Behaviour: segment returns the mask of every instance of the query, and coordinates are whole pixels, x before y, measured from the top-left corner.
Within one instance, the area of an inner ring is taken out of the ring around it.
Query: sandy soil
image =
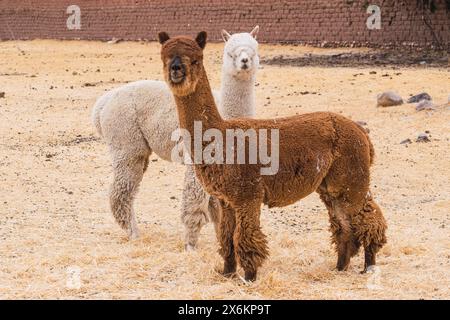
[[[379,255],[379,269],[375,274],[359,275],[364,260],[361,254],[354,258],[348,271],[340,273],[333,270],[336,257],[330,244],[327,213],[317,196],[313,195],[292,206],[279,209],[263,209],[262,225],[269,238],[271,256],[262,268],[257,282],[247,286],[237,279],[225,279],[213,270],[221,265],[211,224],[203,230],[197,253],[187,253],[183,251],[182,228],[179,217],[183,167],[165,162],[153,156],[136,203],[142,239],[129,243],[110,215],[107,195],[112,172],[106,145],[98,139],[90,122],[90,112],[95,99],[105,91],[127,82],[142,79],[162,79],[158,45],[154,43],[107,43],[76,41],[0,42],[0,91],[5,92],[5,97],[0,99],[0,298],[185,298],[189,299],[224,298],[285,298],[289,299],[450,298],[450,140],[450,108],[442,107],[434,111],[415,112],[413,104],[381,109],[375,107],[375,94],[392,88],[406,98],[411,94],[427,91],[438,104],[446,103],[450,88],[450,70],[443,68],[337,68],[273,66],[263,65],[257,78],[258,117],[274,117],[321,110],[339,112],[353,119],[367,121],[377,155],[373,170],[372,189],[389,223],[389,242]],[[340,52],[336,49],[262,45],[261,56],[267,58],[283,54],[293,56],[311,52]],[[206,65],[213,87],[219,86],[222,44],[210,44],[206,53]],[[430,131],[431,143],[415,143],[415,137],[426,130]],[[78,290],[73,269],[80,271],[81,286]],[[408,145],[399,143],[407,137],[414,142]]]

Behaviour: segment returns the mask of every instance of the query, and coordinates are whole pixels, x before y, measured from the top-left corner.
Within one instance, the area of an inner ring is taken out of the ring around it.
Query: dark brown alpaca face
[[[162,45],[161,52],[161,56],[164,67],[164,74],[165,80],[174,94],[178,96],[184,96],[190,94],[195,91],[199,79],[200,79],[203,68],[203,50],[206,44],[206,32],[200,32],[197,36],[195,40],[187,37],[178,37],[170,38],[166,32],[159,33],[159,41]]]

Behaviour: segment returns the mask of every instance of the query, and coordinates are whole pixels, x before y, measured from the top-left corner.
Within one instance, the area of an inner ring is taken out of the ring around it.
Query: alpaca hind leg
[[[381,209],[372,197],[371,192],[368,192],[366,198],[363,208],[356,214],[352,220],[352,224],[359,242],[361,242],[364,247],[365,255],[365,261],[362,273],[366,272],[369,267],[376,264],[376,254],[386,242],[386,234],[387,224],[385,220]]]
[[[236,225],[235,216],[235,212],[233,208],[223,201],[220,201],[220,211],[219,226],[217,236],[220,246],[219,252],[224,260],[224,265],[222,273],[224,276],[229,277],[235,274],[237,266],[235,252],[233,235],[234,235]]]
[[[362,208],[365,200],[365,196],[369,189],[370,173],[370,159],[363,154],[351,152],[351,150],[347,150],[341,157],[334,161],[332,166],[319,187],[318,191],[329,209],[332,237],[337,249],[338,259],[336,267],[340,271],[348,269],[350,258],[357,253],[361,243],[357,235],[353,223],[353,218]]]
[[[185,251],[196,250],[201,228],[208,222],[206,214],[201,210],[190,211],[182,211],[182,221],[184,225],[185,229]]]
[[[351,209],[343,209],[343,206],[338,203],[333,205],[333,215],[331,219],[334,231],[334,236],[336,240],[336,247],[338,255],[338,258],[336,267],[338,271],[343,271],[347,270],[350,263],[350,259],[355,255],[356,255],[360,247],[360,243],[351,224],[351,215],[352,217]]]
[[[145,164],[148,160],[149,154],[143,154],[127,158],[122,155],[116,154],[114,158],[114,177],[110,192],[110,204],[113,215],[117,223],[125,230],[126,230],[129,238],[134,239],[138,238],[139,236],[135,214],[133,206],[133,202],[144,174]]]
[[[234,234],[234,242],[235,250],[241,266],[245,272],[245,281],[255,281],[257,276],[257,271],[267,257],[268,255],[268,251],[267,240],[260,227],[260,215],[261,201],[253,201],[235,207],[236,213],[236,228]]]
[[[208,215],[208,210],[209,196],[198,181],[193,170],[193,166],[187,166],[184,181],[184,185],[182,199],[182,214],[181,218],[185,228],[185,250],[194,250],[197,246],[199,235],[202,228],[209,220]]]
[[[322,185],[318,190],[321,199],[327,208],[329,215],[331,238],[332,242],[335,246],[338,256],[336,267],[337,270],[342,271],[347,270],[351,258],[359,251],[360,244],[352,228],[349,220],[346,216],[344,210],[339,208],[338,203],[333,197],[333,196],[326,192],[326,188]]]

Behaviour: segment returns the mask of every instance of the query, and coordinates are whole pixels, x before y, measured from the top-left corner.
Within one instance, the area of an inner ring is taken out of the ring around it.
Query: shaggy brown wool
[[[230,275],[236,272],[237,260],[245,272],[245,279],[252,281],[256,279],[258,269],[268,255],[267,240],[260,227],[260,211],[262,203],[274,208],[289,205],[317,191],[328,209],[331,225],[332,239],[338,253],[337,270],[346,270],[352,257],[363,244],[365,251],[365,268],[375,264],[376,254],[385,242],[386,223],[380,209],[373,199],[369,190],[370,166],[373,161],[374,151],[366,132],[353,121],[334,113],[320,112],[284,118],[265,120],[241,119],[223,120],[217,110],[203,64],[203,49],[206,43],[206,32],[200,32],[195,40],[185,37],[170,38],[166,33],[160,33],[161,51],[165,78],[175,97],[180,125],[194,136],[194,121],[201,121],[203,130],[215,128],[221,131],[224,137],[226,129],[279,129],[279,171],[273,175],[261,175],[262,164],[195,164],[195,172],[206,191],[220,199],[222,211],[219,220],[219,231],[220,253],[224,260],[223,274]],[[174,61],[181,61],[184,76],[182,82],[172,80],[171,67]],[[191,150],[194,150],[194,142],[191,138]]]

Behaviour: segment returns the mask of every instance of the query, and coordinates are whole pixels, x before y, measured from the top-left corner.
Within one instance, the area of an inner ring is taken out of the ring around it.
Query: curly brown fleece
[[[359,247],[363,244],[365,252],[365,268],[375,264],[375,255],[386,241],[385,235],[386,223],[380,209],[374,201],[369,190],[370,168],[374,154],[372,145],[365,131],[354,122],[337,114],[326,112],[319,112],[284,118],[265,120],[243,119],[223,120],[217,110],[203,64],[203,49],[206,43],[206,32],[200,32],[195,40],[185,37],[170,38],[166,33],[160,33],[160,41],[163,45],[161,55],[164,66],[165,78],[175,97],[180,125],[194,136],[194,121],[202,121],[203,131],[213,127],[225,134],[226,129],[279,129],[279,171],[273,175],[260,175],[261,164],[195,164],[195,172],[206,191],[220,199],[222,209],[219,228],[220,253],[224,259],[224,275],[236,273],[237,260],[245,272],[245,280],[255,280],[259,268],[268,255],[267,240],[260,227],[260,211],[262,203],[272,207],[280,207],[292,204],[315,191],[319,193],[329,212],[333,242],[338,253],[337,270],[347,270],[351,257],[357,253]],[[185,76],[182,83],[173,83],[169,68],[176,58],[181,61]]]

